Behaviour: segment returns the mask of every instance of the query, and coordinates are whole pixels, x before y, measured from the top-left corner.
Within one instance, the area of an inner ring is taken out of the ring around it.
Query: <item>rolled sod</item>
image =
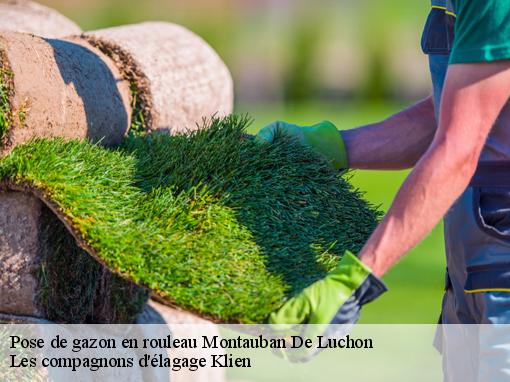
[[[18,32],[29,33],[48,38],[56,38],[79,34],[81,31],[80,27],[72,21],[59,13],[55,10],[34,2],[26,0],[9,0],[0,2],[0,30],[6,30]]]
[[[230,73],[218,54],[202,39],[188,30],[175,24],[160,22],[148,22],[139,24],[117,27],[88,32],[83,35],[90,43],[112,58],[124,76],[131,84],[133,95],[133,129],[140,131],[163,131],[173,134],[196,128],[206,118],[231,114],[233,106],[233,85]]]
[[[0,135],[2,139],[0,153],[7,152],[13,147],[35,137],[51,137],[84,138],[107,145],[119,144],[129,128],[130,122],[130,106],[131,98],[129,84],[123,80],[110,59],[84,41],[77,38],[64,40],[46,39],[27,34],[2,31],[0,36]]]
[[[124,278],[152,290],[153,296],[166,305],[176,306],[217,322],[261,323],[288,299],[322,277],[335,266],[345,249],[358,252],[376,225],[380,213],[348,183],[348,175],[340,175],[332,170],[325,161],[286,137],[278,137],[274,145],[260,144],[243,138],[248,121],[244,118],[229,117],[223,120],[215,119],[208,128],[185,135],[174,136],[151,134],[145,137],[129,137],[121,148],[109,149],[85,142],[57,140],[40,140],[15,148],[10,155],[0,160],[0,178],[5,189],[30,193],[45,203],[74,236],[77,244],[96,260]]]

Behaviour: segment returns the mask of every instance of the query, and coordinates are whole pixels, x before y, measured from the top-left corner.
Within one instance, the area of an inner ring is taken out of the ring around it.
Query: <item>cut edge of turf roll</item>
[[[164,22],[146,22],[142,23],[110,28],[83,33],[82,37],[112,59],[131,86],[133,102],[132,127],[134,132],[153,131],[166,132],[173,135],[196,129],[203,124],[203,119],[209,119],[213,116],[226,116],[233,112],[233,83],[229,70],[216,52],[200,37],[182,26]]]
[[[111,273],[109,269],[99,264],[77,245],[71,233],[42,201],[30,193],[11,191],[0,187],[0,211],[4,214],[0,218],[0,227],[2,234],[0,238],[0,261],[2,265],[2,279],[0,285],[0,314],[24,316],[61,323],[79,324],[84,323],[133,323],[142,311],[148,298],[148,292],[135,284]]]

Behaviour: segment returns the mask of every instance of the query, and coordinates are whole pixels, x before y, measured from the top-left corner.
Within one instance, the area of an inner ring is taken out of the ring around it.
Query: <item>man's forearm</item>
[[[434,115],[434,108],[431,96],[381,122],[343,131],[341,133],[346,145],[349,161],[349,167],[357,169],[401,169],[413,167],[429,146],[436,130],[436,121]]]
[[[377,276],[384,274],[395,262],[429,233],[467,186],[476,168],[478,159],[487,137],[503,106],[507,102],[510,92],[510,62],[498,62],[489,64],[468,64],[451,66],[448,72],[442,99],[439,128],[430,147],[418,163],[399,191],[387,215],[379,225],[359,255],[361,260],[370,267]]]

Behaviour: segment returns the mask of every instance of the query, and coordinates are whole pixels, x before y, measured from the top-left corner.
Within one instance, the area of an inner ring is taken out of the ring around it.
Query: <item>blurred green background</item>
[[[255,119],[252,132],[275,119],[283,119],[298,123],[313,123],[327,118],[343,129],[382,119],[430,92],[426,58],[419,48],[420,35],[428,11],[429,1],[389,0],[104,0],[39,0],[73,19],[85,30],[89,30],[149,20],[171,21],[187,27],[202,36],[223,58],[232,72],[236,89],[236,111],[251,114]],[[433,323],[437,321],[442,296],[444,261],[441,227],[438,227],[427,239],[385,277],[391,291],[363,311],[363,323]],[[353,180],[371,201],[387,209],[407,172],[364,172],[355,173]]]

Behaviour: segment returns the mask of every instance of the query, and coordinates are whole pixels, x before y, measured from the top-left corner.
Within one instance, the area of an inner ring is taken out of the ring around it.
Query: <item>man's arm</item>
[[[377,276],[381,276],[409,250],[425,237],[440,220],[466,187],[475,171],[478,159],[487,137],[500,112],[510,95],[510,60],[485,63],[450,65],[445,83],[440,110],[439,126],[430,147],[416,165],[399,191],[390,209],[362,250],[359,257]]]
[[[430,145],[435,134],[437,125],[434,113],[434,107],[432,97],[427,98],[381,122],[347,130],[341,132],[348,155],[349,167],[357,169],[403,169],[413,167]]]

